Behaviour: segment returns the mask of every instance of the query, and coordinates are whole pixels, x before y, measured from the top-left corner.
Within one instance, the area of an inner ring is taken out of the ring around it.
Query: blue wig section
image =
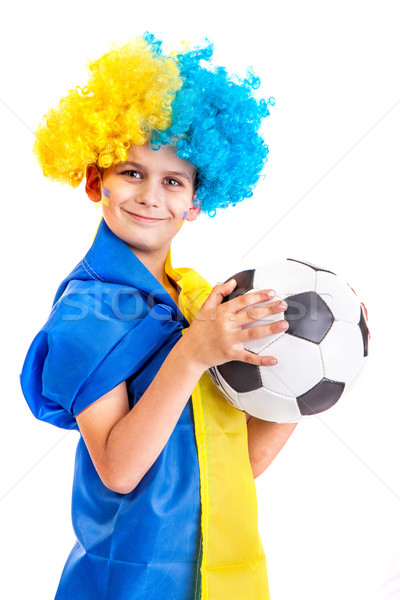
[[[268,147],[258,132],[262,119],[269,115],[268,107],[275,104],[273,97],[266,102],[263,98],[259,101],[253,96],[254,90],[260,86],[260,81],[251,68],[247,69],[246,78],[242,79],[237,75],[229,76],[224,67],[214,67],[210,65],[214,49],[213,44],[206,39],[206,45],[177,54],[177,58],[183,83],[172,104],[172,123],[166,131],[153,131],[150,135],[152,148],[156,150],[162,144],[173,143],[177,148],[177,155],[190,161],[196,167],[198,184],[196,206],[201,203],[202,211],[213,217],[219,208],[226,208],[252,196],[253,190],[259,179],[269,151]],[[146,32],[143,37],[152,45],[154,52],[160,52],[161,42],[152,35]]]

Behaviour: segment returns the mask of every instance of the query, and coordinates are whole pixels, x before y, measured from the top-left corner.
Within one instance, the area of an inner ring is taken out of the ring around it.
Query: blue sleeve
[[[20,376],[21,387],[26,400],[36,418],[66,429],[78,429],[74,416],[120,383],[133,375],[168,339],[177,327],[171,308],[163,304],[157,304],[149,309],[139,294],[135,300],[135,310],[132,311],[132,288],[126,298],[120,295],[118,308],[115,301],[115,292],[121,293],[121,286],[110,287],[111,292],[99,302],[98,292],[94,293],[88,282],[79,282],[79,285],[70,285],[54,307],[48,321],[32,341],[26,356]]]

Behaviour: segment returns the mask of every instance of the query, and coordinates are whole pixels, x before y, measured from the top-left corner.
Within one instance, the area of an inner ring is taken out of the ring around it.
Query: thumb
[[[213,308],[221,304],[225,296],[229,295],[235,288],[237,284],[236,279],[231,279],[223,283],[215,286],[212,290],[206,302],[207,302],[209,308]]]

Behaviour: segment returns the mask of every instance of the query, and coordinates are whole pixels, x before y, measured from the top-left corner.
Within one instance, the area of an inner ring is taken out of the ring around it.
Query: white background
[[[389,573],[400,544],[400,463],[397,302],[399,295],[398,271],[400,76],[400,41],[396,2],[343,1],[229,2],[109,2],[0,2],[1,221],[2,339],[2,406],[0,502],[1,559],[0,596],[5,599],[47,600],[53,598],[63,566],[75,540],[69,516],[76,432],[66,432],[33,419],[20,390],[19,375],[29,344],[47,319],[57,286],[89,249],[102,213],[86,196],[83,183],[76,190],[45,180],[32,154],[33,132],[42,116],[70,88],[86,83],[85,63],[105,52],[114,40],[125,41],[150,29],[173,46],[185,38],[195,45],[206,35],[216,44],[214,62],[242,75],[250,64],[263,81],[258,96],[275,96],[276,102],[262,130],[270,149],[269,162],[253,197],[211,219],[203,215],[196,223],[186,223],[172,247],[173,265],[194,267],[214,285],[243,268],[283,255],[309,260],[343,275],[367,306],[372,336],[368,363],[350,394],[322,417],[302,422],[273,464],[257,480],[260,532],[267,557],[272,600],[377,600],[379,587]]]

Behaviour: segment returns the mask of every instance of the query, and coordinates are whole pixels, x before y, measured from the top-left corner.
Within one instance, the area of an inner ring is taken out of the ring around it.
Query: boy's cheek
[[[183,212],[182,219],[178,222],[176,224],[176,229],[178,230],[181,228],[185,221],[189,213],[189,210],[187,210]]]

